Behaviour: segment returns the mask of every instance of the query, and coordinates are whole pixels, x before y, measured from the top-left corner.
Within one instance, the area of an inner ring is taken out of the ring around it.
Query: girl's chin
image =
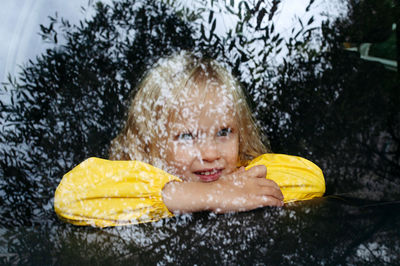
[[[213,182],[218,180],[220,176],[199,176],[198,179],[199,177],[199,181],[204,182]]]

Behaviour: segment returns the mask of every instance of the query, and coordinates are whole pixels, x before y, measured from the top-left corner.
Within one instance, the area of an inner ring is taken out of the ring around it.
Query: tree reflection
[[[52,200],[55,188],[63,174],[79,162],[90,156],[106,157],[109,143],[119,130],[125,110],[125,101],[141,75],[149,64],[158,56],[170,53],[178,48],[187,49],[193,46],[190,27],[168,10],[166,6],[152,1],[144,1],[135,6],[127,1],[118,3],[111,7],[98,3],[96,7],[96,17],[76,27],[70,26],[66,20],[57,21],[54,17],[48,27],[41,27],[48,39],[56,35],[55,29],[58,22],[66,39],[66,44],[47,51],[22,71],[20,79],[10,84],[11,104],[2,104],[2,117],[5,121],[1,138],[4,145],[1,150],[2,178],[2,223],[7,224],[29,224],[45,220],[52,211]]]
[[[367,186],[366,182],[375,181],[371,186],[378,186],[384,195],[376,194],[375,188],[371,188],[371,192],[362,196],[394,199],[398,197],[398,193],[387,186],[388,191],[382,191],[383,182],[388,182],[398,187],[399,159],[399,116],[396,73],[385,69],[381,64],[368,62],[360,59],[358,55],[346,51],[336,46],[329,46],[324,56],[305,55],[310,59],[304,62],[304,54],[296,55],[290,64],[286,63],[280,68],[282,75],[277,84],[277,100],[270,105],[269,111],[265,114],[275,116],[270,119],[281,121],[287,113],[290,117],[282,128],[278,123],[272,125],[271,144],[286,153],[300,152],[304,157],[310,157],[324,166],[328,187],[331,193],[348,192]],[[326,24],[325,31],[331,31]]]
[[[245,213],[218,215],[203,213],[177,217],[153,223],[134,226],[101,229],[80,227],[64,224],[50,228],[30,228],[24,227],[10,230],[13,239],[9,244],[10,251],[18,263],[70,265],[78,263],[97,264],[130,264],[141,265],[174,263],[207,265],[216,263],[221,264],[263,264],[271,262],[278,262],[284,264],[306,264],[315,263],[319,264],[380,263],[395,263],[399,253],[399,239],[393,236],[399,233],[398,204],[376,205],[372,202],[357,202],[351,199],[326,198],[307,202],[292,204],[283,209],[267,208]]]
[[[395,263],[399,258],[399,228],[398,203],[375,202],[350,198],[328,198],[293,204],[280,209],[267,208],[245,213],[218,215],[199,213],[136,226],[102,229],[74,227],[58,220],[52,209],[53,193],[62,175],[88,156],[107,157],[108,144],[118,131],[123,119],[126,101],[145,69],[160,56],[181,49],[193,49],[198,53],[215,57],[229,65],[242,81],[250,98],[257,98],[254,109],[264,131],[269,135],[272,151],[299,155],[311,159],[323,167],[327,182],[328,194],[349,193],[365,199],[399,199],[400,150],[399,73],[385,68],[382,64],[361,59],[359,53],[344,50],[343,41],[355,43],[384,41],[388,26],[395,18],[392,14],[393,1],[348,1],[352,8],[349,17],[323,22],[321,33],[306,23],[286,41],[274,29],[272,21],[280,1],[259,1],[239,5],[242,9],[229,11],[239,18],[236,29],[222,37],[216,34],[214,24],[222,22],[211,12],[186,13],[178,7],[172,8],[160,2],[142,0],[134,3],[128,0],[116,2],[111,6],[97,3],[95,17],[75,27],[59,17],[51,18],[50,25],[42,27],[42,35],[56,44],[23,69],[18,79],[10,78],[10,83],[0,92],[11,94],[10,101],[1,100],[1,126],[0,231],[0,263],[37,264],[171,264],[272,264],[276,262],[286,264],[357,264]],[[274,55],[273,50],[287,49],[288,54],[271,79],[267,59]],[[371,3],[378,17],[383,17],[384,30],[376,29],[375,16],[367,21]],[[59,35],[64,35],[67,43],[58,46]],[[317,39],[320,45],[317,49],[313,44]],[[365,23],[358,24],[360,15]],[[369,32],[380,32],[379,36]]]

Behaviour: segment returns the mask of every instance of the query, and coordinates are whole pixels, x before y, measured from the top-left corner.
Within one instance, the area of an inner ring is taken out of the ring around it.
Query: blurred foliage
[[[192,50],[197,54],[216,58],[230,68],[243,84],[263,132],[267,134],[273,151],[303,156],[315,162],[324,169],[329,194],[354,192],[357,196],[380,199],[399,199],[400,150],[400,116],[399,81],[396,73],[386,70],[382,65],[361,60],[359,54],[344,50],[342,43],[351,35],[359,43],[373,37],[380,41],[375,23],[360,24],[356,18],[361,10],[371,10],[361,5],[382,5],[383,11],[394,2],[388,1],[347,1],[355,7],[350,10],[349,17],[342,17],[317,25],[312,15],[305,20],[299,19],[286,36],[276,31],[274,19],[280,10],[281,1],[215,1],[197,0],[193,7],[178,1],[122,0],[109,5],[98,2],[93,4],[94,16],[75,25],[60,17],[50,17],[49,25],[42,25],[40,34],[45,41],[54,43],[54,48],[48,50],[22,69],[18,77],[10,77],[8,84],[1,88],[0,94],[5,95],[0,102],[1,113],[0,156],[0,204],[1,226],[9,228],[15,225],[32,225],[33,232],[7,231],[12,252],[26,256],[19,258],[23,263],[51,249],[51,243],[30,253],[28,245],[54,236],[56,250],[72,258],[82,249],[107,254],[116,250],[108,245],[98,251],[98,244],[85,243],[73,228],[58,221],[52,209],[52,200],[55,189],[63,174],[84,159],[91,156],[106,157],[109,143],[121,127],[128,100],[143,72],[160,57],[181,49]],[[258,244],[259,252],[251,245],[266,238],[279,242],[279,233],[268,231],[264,235],[255,226],[257,242],[247,242],[234,232],[221,233],[221,243],[230,237],[247,243],[242,251],[234,254],[237,258],[255,255],[254,263],[261,262],[263,247]],[[335,255],[315,257],[326,259],[326,263],[348,263],[336,259],[343,254],[350,256],[360,243],[367,243],[374,234],[364,239],[337,239]],[[143,249],[132,244],[134,252],[128,249],[124,256],[130,252],[139,258],[138,253],[148,250],[148,254],[163,254],[166,262],[171,252],[156,246]],[[305,247],[285,256],[288,264],[292,256],[303,262],[314,262],[311,257],[303,257]],[[380,6],[375,9],[385,28],[391,15],[380,14]],[[216,244],[221,253],[215,253],[216,260],[232,255],[226,253]],[[256,222],[270,212],[266,211],[260,218],[255,214],[237,214],[232,217],[257,216]],[[202,250],[201,239],[213,238],[206,233],[199,241],[191,244]],[[68,229],[55,237],[52,231],[55,227]],[[292,228],[294,234],[304,231],[304,225]],[[339,240],[348,241],[346,250],[341,249]],[[310,0],[306,11],[312,10],[314,1]],[[270,247],[280,250],[284,247],[272,243]],[[309,227],[310,233],[306,238],[312,239],[315,232]],[[226,15],[232,19],[232,24],[225,24]],[[321,223],[329,223],[332,219],[321,218]],[[365,222],[364,217],[354,222],[353,228],[357,227],[357,221]],[[46,264],[57,263],[61,261],[42,261]],[[88,246],[70,248],[78,243]],[[375,227],[380,221],[362,228]],[[39,228],[40,235],[34,235],[35,228]],[[327,235],[321,233],[319,244]],[[201,218],[194,228],[201,227]],[[190,249],[188,254],[199,254]],[[390,228],[383,232],[392,232],[394,228]],[[350,263],[360,262],[353,258]],[[333,240],[336,231],[331,231]],[[88,255],[87,263],[92,264]],[[309,248],[318,249],[317,245]]]
[[[362,188],[366,193],[357,195],[361,197],[394,199],[398,198],[400,163],[400,114],[399,81],[395,72],[387,70],[382,64],[361,60],[359,54],[344,50],[341,41],[342,33],[337,31],[337,24],[342,23],[339,19],[333,22],[326,21],[322,24],[321,43],[317,50],[306,40],[300,43],[290,39],[287,44],[289,55],[278,69],[277,80],[269,91],[272,95],[266,98],[272,99],[261,114],[261,120],[269,121],[271,144],[275,151],[298,154],[311,159],[323,168],[327,182],[328,193],[354,192]]]
[[[392,31],[392,26],[396,21],[397,14],[396,13],[395,2],[398,0],[382,0],[378,1],[374,0],[343,0],[344,4],[347,5],[348,11],[346,17],[337,24],[337,30],[341,32],[341,37],[343,41],[358,43],[373,43],[382,42],[388,39]]]
[[[44,41],[54,44],[54,48],[48,50],[23,68],[18,78],[10,77],[9,84],[3,87],[1,94],[10,95],[9,101],[1,100],[2,127],[0,156],[2,165],[0,189],[2,224],[28,224],[46,221],[48,216],[55,216],[52,210],[52,198],[56,187],[63,174],[84,159],[91,156],[106,157],[109,143],[121,127],[128,100],[142,74],[157,58],[181,49],[193,50],[197,54],[218,58],[236,73],[251,93],[257,93],[259,87],[268,76],[267,60],[274,50],[282,49],[283,39],[274,29],[272,20],[280,1],[265,2],[261,1],[246,2],[241,0],[237,8],[231,3],[226,5],[216,1],[207,6],[191,11],[174,1],[171,7],[162,2],[146,0],[136,1],[116,1],[110,6],[99,2],[93,3],[94,13],[93,18],[82,21],[77,25],[72,25],[66,20],[57,16],[49,18],[49,25],[41,25],[41,35]],[[213,14],[218,11],[236,17],[236,25],[221,37],[215,30],[222,22]]]
[[[107,157],[107,151],[110,141],[117,133],[122,125],[127,101],[132,90],[145,70],[156,58],[179,49],[188,49],[195,44],[191,37],[192,29],[166,6],[154,1],[119,1],[110,6],[98,2],[95,6],[95,14],[92,19],[82,21],[78,26],[71,26],[67,20],[51,17],[49,26],[41,26],[43,38],[48,41],[54,40],[54,47],[38,57],[22,70],[17,80],[10,79],[10,84],[3,88],[3,94],[10,93],[10,103],[1,102],[1,118],[4,122],[1,127],[1,186],[0,190],[2,223],[8,224],[33,222],[32,217],[37,222],[45,220],[52,211],[52,200],[55,188],[63,174],[79,162],[90,156]],[[64,45],[57,45],[58,36],[62,34],[66,41]]]

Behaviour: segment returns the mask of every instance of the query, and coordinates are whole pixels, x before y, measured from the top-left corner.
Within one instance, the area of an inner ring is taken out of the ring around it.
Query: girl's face
[[[216,92],[216,90],[212,90],[205,98],[194,95],[186,97],[178,106],[179,109],[173,122],[169,124],[166,157],[166,162],[171,173],[176,175],[187,181],[195,181],[210,182],[219,179],[221,176],[229,174],[236,170],[239,157],[239,144],[238,125],[234,108],[233,101],[228,97]]]

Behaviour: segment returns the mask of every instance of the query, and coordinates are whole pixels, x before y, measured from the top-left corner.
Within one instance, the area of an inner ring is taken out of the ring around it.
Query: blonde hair
[[[219,89],[227,91],[233,101],[239,129],[239,164],[243,165],[249,160],[269,151],[262,142],[260,133],[253,119],[244,94],[237,80],[223,67],[214,60],[199,58],[188,52],[184,51],[169,57],[161,59],[148,71],[140,83],[136,94],[131,101],[126,122],[120,134],[111,142],[109,158],[115,160],[139,160],[160,167],[162,154],[166,148],[165,144],[167,127],[173,114],[177,109],[176,101],[186,93],[190,93],[189,84],[206,83],[210,78],[222,85]],[[205,95],[207,90],[199,92]]]

